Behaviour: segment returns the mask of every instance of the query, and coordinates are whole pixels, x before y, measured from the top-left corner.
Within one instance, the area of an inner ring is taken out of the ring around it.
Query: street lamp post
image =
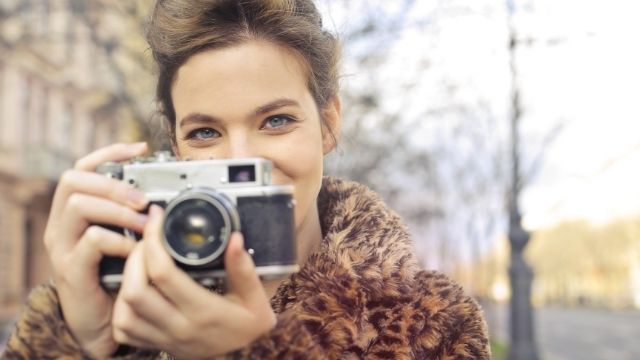
[[[520,158],[519,145],[519,124],[522,112],[522,108],[518,84],[517,85],[518,75],[515,57],[517,43],[517,37],[513,22],[513,14],[515,10],[513,0],[507,0],[509,27],[509,53],[512,78],[511,115],[511,187],[508,206],[509,214],[509,238],[511,249],[509,272],[511,288],[510,311],[510,343],[507,360],[539,360],[535,341],[533,321],[533,312],[531,304],[531,286],[533,278],[533,272],[523,257],[524,250],[530,238],[529,233],[522,227],[520,211],[518,201],[522,184],[519,163]]]
[[[537,360],[538,356],[535,342],[535,338],[533,322],[533,312],[530,301],[531,297],[531,286],[533,277],[533,273],[530,267],[523,258],[523,251],[530,237],[529,233],[522,228],[520,216],[517,205],[510,209],[509,239],[511,246],[511,254],[509,270],[511,288],[510,313],[510,343],[507,360]]]

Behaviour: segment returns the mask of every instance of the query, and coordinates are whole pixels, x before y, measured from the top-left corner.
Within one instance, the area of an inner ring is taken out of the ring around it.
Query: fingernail
[[[141,207],[145,206],[148,202],[148,200],[145,195],[145,194],[141,192],[134,189],[132,189],[128,192],[127,196],[128,200],[132,205],[137,207]]]
[[[156,215],[157,217],[162,208],[160,206],[156,204],[152,204],[150,207],[149,212],[150,215],[155,217]]]

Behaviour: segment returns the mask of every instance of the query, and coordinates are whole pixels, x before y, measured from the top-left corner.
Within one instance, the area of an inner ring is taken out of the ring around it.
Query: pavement
[[[535,318],[537,329],[537,340],[540,350],[541,360],[640,360],[640,311],[618,311],[578,308],[543,308],[536,311]]]
[[[540,356],[540,360],[640,360],[640,311],[617,311],[581,308],[542,308],[535,311],[536,337]],[[498,311],[488,312],[488,321],[506,325],[506,307],[501,307]],[[7,336],[8,332],[4,333],[0,327],[0,355],[4,346],[3,337]],[[503,329],[502,335],[507,336],[505,326],[498,326]]]

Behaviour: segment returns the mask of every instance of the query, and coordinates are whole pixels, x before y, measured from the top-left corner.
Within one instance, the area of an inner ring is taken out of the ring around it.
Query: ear
[[[334,96],[321,111],[322,119],[323,153],[326,155],[334,149],[337,145],[337,141],[340,137],[341,123],[341,102],[338,96]]]

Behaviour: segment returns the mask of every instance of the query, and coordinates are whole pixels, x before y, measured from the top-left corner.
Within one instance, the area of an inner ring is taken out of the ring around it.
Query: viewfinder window
[[[231,183],[254,182],[255,180],[255,169],[254,165],[239,165],[235,166],[229,166],[229,180]]]

